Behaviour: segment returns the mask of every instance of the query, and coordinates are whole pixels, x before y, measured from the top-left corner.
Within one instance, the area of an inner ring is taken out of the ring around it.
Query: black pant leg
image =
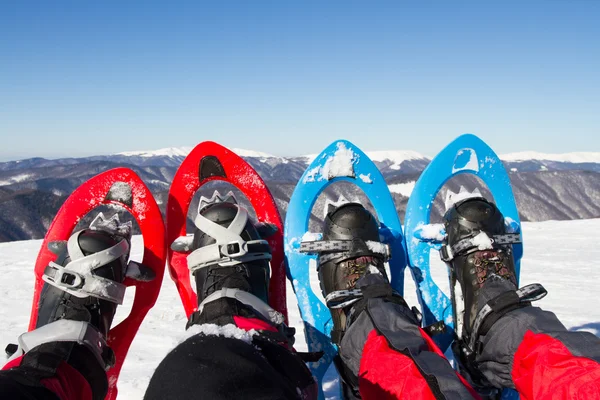
[[[166,356],[153,375],[145,395],[145,400],[204,399],[252,399],[261,400],[284,399],[298,399],[300,395],[300,388],[305,388],[315,381],[303,362],[294,354],[281,345],[264,340],[256,339],[251,343],[236,339],[218,336],[195,335],[179,345]]]

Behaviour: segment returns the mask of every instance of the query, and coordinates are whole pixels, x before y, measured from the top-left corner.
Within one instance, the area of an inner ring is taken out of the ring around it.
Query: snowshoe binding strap
[[[94,270],[129,254],[129,244],[127,240],[123,239],[113,246],[105,250],[86,256],[83,253],[78,244],[78,237],[83,231],[72,234],[67,243],[67,248],[71,261],[65,266],[52,262],[47,266],[42,277],[44,281],[78,298],[95,297],[115,303],[122,304],[126,288],[123,284],[109,279],[94,275]]]
[[[380,242],[372,241],[365,241],[359,238],[355,238],[351,240],[331,240],[309,241],[301,242],[300,249],[301,253],[315,254],[319,255],[319,266],[330,261],[334,261],[338,262],[350,258],[361,256],[369,256],[381,258],[385,263],[391,257],[391,253],[389,245]]]
[[[517,290],[505,292],[491,300],[481,308],[474,321],[473,328],[469,338],[465,338],[465,345],[463,350],[468,357],[472,355],[473,357],[481,352],[481,344],[480,337],[486,335],[491,327],[495,323],[503,316],[509,312],[522,307],[528,306],[531,302],[539,300],[546,296],[547,291],[541,284],[535,283],[523,287]]]
[[[482,231],[481,230],[478,234],[461,240],[452,246],[447,244],[443,244],[440,250],[440,256],[441,260],[447,263],[451,262],[456,256],[469,253],[478,250],[482,250],[505,245],[522,243],[521,234],[515,233],[489,236]]]
[[[240,236],[244,229],[248,220],[248,212],[239,206],[236,216],[227,228],[216,223],[198,213],[194,222],[197,228],[210,236],[216,240],[215,244],[204,246],[197,249],[187,256],[188,265],[189,269],[193,272],[200,268],[207,267],[212,265],[227,266],[232,266],[247,262],[258,260],[271,260],[272,256],[270,246],[266,240],[254,240],[246,241]]]
[[[198,307],[198,314],[202,313],[205,305],[222,298],[229,298],[234,299],[247,306],[248,306],[261,316],[276,326],[283,325],[285,321],[285,317],[280,313],[261,300],[261,299],[246,291],[232,288],[223,288],[216,291],[204,299]]]
[[[9,360],[15,359],[43,344],[49,343],[66,342],[73,342],[88,348],[94,355],[102,367],[106,370],[115,364],[115,355],[100,332],[87,322],[62,319],[53,322],[26,333],[19,336],[18,341],[18,347]]]
[[[95,270],[116,260],[121,259],[125,270],[125,276],[138,281],[147,282],[153,280],[155,276],[154,271],[143,264],[126,260],[129,255],[131,232],[131,222],[120,223],[118,213],[107,219],[102,213],[99,213],[90,225],[90,229],[105,232],[120,240],[113,247],[85,256],[79,244],[79,237],[84,231],[79,231],[71,235],[68,241],[52,242],[48,245],[49,249],[56,253],[66,249],[71,261],[64,266],[54,262],[49,262],[42,277],[43,281],[72,295],[79,298],[93,297],[115,303],[122,304],[126,288],[125,284],[95,275]]]

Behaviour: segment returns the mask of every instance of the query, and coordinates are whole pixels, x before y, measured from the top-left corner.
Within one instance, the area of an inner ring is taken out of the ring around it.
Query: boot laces
[[[213,281],[204,290],[204,297],[206,297],[213,292],[223,287],[224,283],[230,279],[236,281],[235,285],[230,285],[239,288],[248,285],[248,280],[250,276],[250,272],[245,264],[239,264],[231,267],[214,267],[208,270],[207,281]]]
[[[475,270],[478,288],[481,288],[489,276],[493,274],[499,276],[516,284],[515,274],[510,269],[505,261],[507,256],[502,250],[491,250],[487,251],[483,251],[475,253],[474,262]]]

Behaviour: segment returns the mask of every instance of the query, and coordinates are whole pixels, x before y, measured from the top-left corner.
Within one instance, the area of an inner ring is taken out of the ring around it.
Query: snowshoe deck
[[[137,281],[127,278],[123,284],[136,287],[134,302],[130,314],[120,323],[111,329],[108,336],[108,344],[115,353],[116,363],[108,372],[109,390],[106,399],[115,399],[117,395],[117,382],[120,371],[130,346],[146,314],[155,303],[161,287],[166,260],[165,231],[162,216],[152,194],[136,173],[127,168],[116,168],[97,175],[79,186],[66,200],[56,215],[45,237],[35,265],[35,274],[36,278],[29,330],[34,329],[37,319],[39,299],[44,282],[42,276],[48,264],[56,259],[56,255],[47,246],[52,242],[68,240],[80,219],[93,209],[103,204],[116,204],[130,212],[136,220],[144,238],[144,254],[142,263],[153,270],[156,276],[154,280],[147,282]]]
[[[401,226],[392,196],[382,175],[373,162],[359,149],[350,142],[341,140],[333,143],[320,153],[309,166],[300,179],[291,197],[287,212],[285,224],[285,251],[288,268],[288,276],[291,281],[298,301],[300,312],[304,325],[308,351],[313,352],[324,352],[323,357],[317,362],[307,363],[317,380],[321,383],[337,351],[331,343],[330,334],[333,326],[329,309],[311,288],[310,279],[311,268],[316,273],[316,256],[298,252],[304,236],[308,231],[311,211],[319,195],[328,185],[340,181],[351,182],[360,188],[368,197],[376,211],[381,226],[380,235],[391,248],[392,257],[389,264],[390,268],[392,285],[399,293],[403,293],[403,281],[406,256]],[[324,396],[321,387],[320,398]]]
[[[265,183],[251,166],[234,152],[214,142],[207,141],[197,145],[185,159],[177,171],[171,185],[167,207],[167,242],[169,246],[174,240],[181,236],[186,236],[186,224],[188,209],[196,191],[206,183],[217,180],[228,182],[240,190],[248,199],[252,205],[259,221],[275,225],[278,229],[267,240],[272,250],[271,270],[271,278],[269,290],[269,302],[272,307],[287,317],[285,274],[283,247],[283,224],[274,199]],[[186,257],[189,252],[174,251],[169,247],[168,252],[168,264],[170,275],[176,285],[188,318],[197,308],[197,296],[190,283],[190,272],[187,265]]]
[[[480,178],[488,187],[498,208],[516,231],[520,231],[520,220],[509,176],[502,162],[489,146],[473,134],[466,134],[459,137],[449,144],[434,158],[423,172],[416,183],[408,202],[405,219],[405,233],[410,267],[415,283],[423,317],[424,325],[430,325],[443,320],[447,329],[446,333],[434,336],[433,339],[444,352],[449,347],[454,339],[455,325],[452,302],[432,279],[430,264],[430,250],[442,243],[422,238],[422,228],[429,224],[431,208],[438,192],[447,181],[459,174],[473,174]],[[523,248],[522,244],[514,244],[513,250],[517,280],[518,279]]]

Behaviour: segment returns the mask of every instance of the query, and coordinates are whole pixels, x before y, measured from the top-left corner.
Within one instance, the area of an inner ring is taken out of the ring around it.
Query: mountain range
[[[54,215],[67,197],[77,186],[98,173],[120,166],[131,168],[142,178],[154,195],[164,213],[170,183],[178,167],[192,148],[168,148],[152,151],[140,151],[90,157],[53,159],[35,158],[0,163],[0,241],[29,240],[43,237]],[[600,217],[600,153],[546,154],[528,152],[500,155],[510,175],[522,220],[529,221],[580,219]],[[270,188],[283,216],[295,185],[310,162],[316,155],[281,157],[259,152],[241,149],[232,149],[254,167]],[[375,151],[367,153],[383,174],[393,195],[399,215],[403,218],[408,198],[416,180],[431,159],[414,151]],[[313,210],[312,224],[317,224],[322,218],[326,200],[336,201],[339,197],[368,203],[360,190],[347,182],[331,186],[322,194]],[[437,221],[444,210],[443,198],[447,189],[457,192],[462,185],[469,191],[481,186],[476,176],[462,175],[448,182],[438,196],[432,210],[432,221]],[[214,189],[228,190],[223,183],[211,182],[197,194],[190,210],[194,210],[200,195],[210,195]]]

